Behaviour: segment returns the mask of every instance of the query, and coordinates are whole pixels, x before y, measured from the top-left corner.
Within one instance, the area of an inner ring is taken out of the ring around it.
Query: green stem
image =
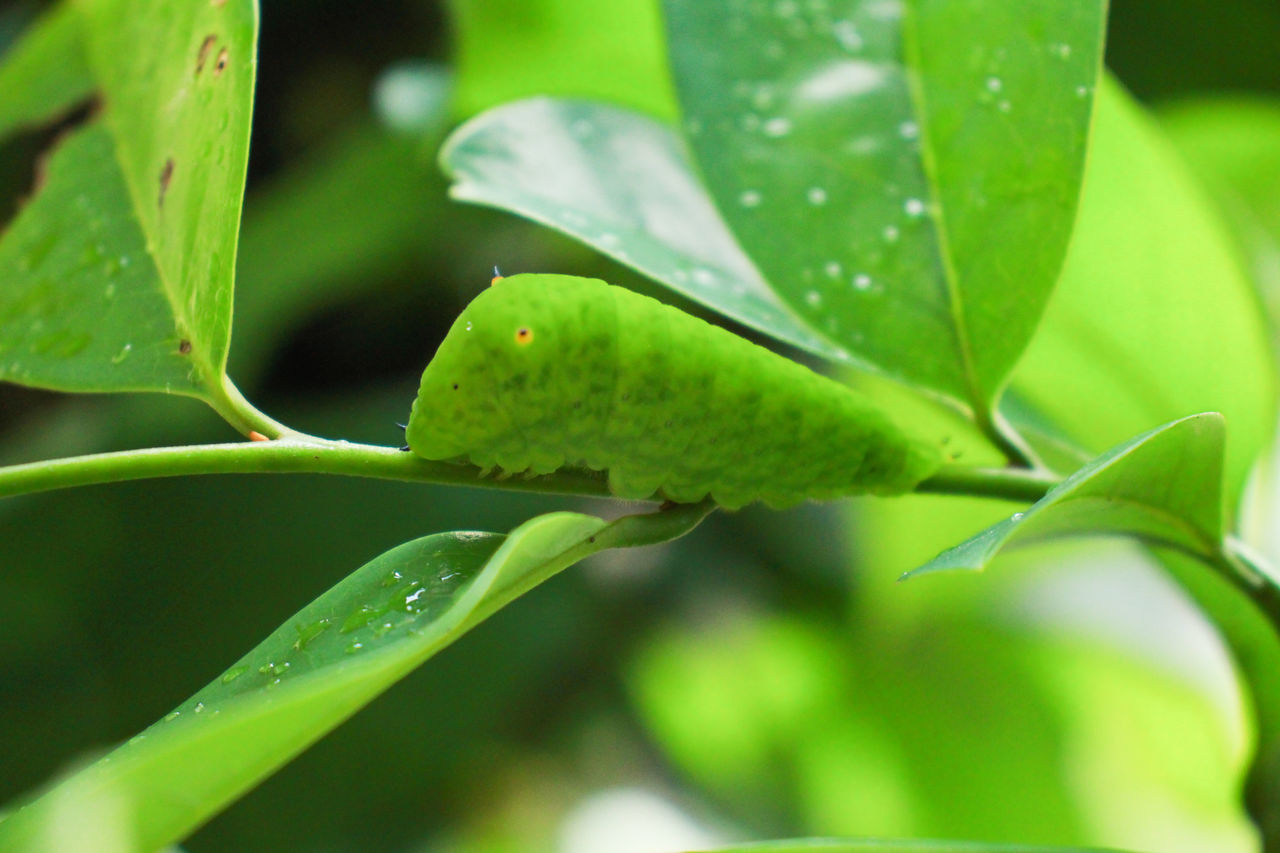
[[[515,490],[604,497],[611,496],[604,476],[592,472],[568,470],[531,478],[480,479],[476,467],[426,460],[394,448],[314,439],[286,439],[282,440],[143,449],[50,460],[0,468],[0,497],[78,486],[182,475],[250,473],[316,473],[471,486],[497,486]]]
[[[570,469],[535,477],[481,478],[473,466],[424,460],[412,454],[387,447],[311,438],[142,449],[49,460],[0,468],[0,497],[87,485],[186,475],[265,473],[301,473],[326,474],[600,497],[611,497],[605,476],[600,473]],[[918,492],[967,495],[1021,501],[1038,500],[1056,481],[1046,475],[1022,469],[1000,469],[948,466],[918,486]]]
[[[984,407],[975,412],[975,423],[981,431],[1001,452],[1012,466],[1038,471],[1046,470],[1033,449],[1022,438],[1013,427],[997,413]]]
[[[227,375],[223,374],[221,384],[207,401],[212,408],[236,430],[247,437],[254,431],[269,439],[296,438],[311,438],[276,421],[255,407],[243,395]]]
[[[992,468],[952,465],[944,467],[916,487],[917,493],[962,495],[1030,502],[1034,502],[1044,497],[1048,491],[1059,483],[1059,479],[1042,471],[1020,468]]]

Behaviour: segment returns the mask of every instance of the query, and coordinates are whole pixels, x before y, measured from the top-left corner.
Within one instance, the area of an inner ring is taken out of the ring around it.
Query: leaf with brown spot
[[[41,21],[0,66],[0,92],[16,91],[5,82],[31,77],[40,57],[81,55],[84,74],[100,94],[101,110],[89,125],[65,137],[48,158],[46,178],[0,239],[0,380],[67,391],[151,390],[192,395],[225,410],[228,394],[225,367],[229,338],[235,260],[249,137],[258,20],[253,0],[234,0],[222,6],[146,0],[97,0],[68,6]],[[0,131],[34,113],[0,96]],[[62,86],[63,99],[88,90],[83,81]],[[199,74],[212,60],[214,73]]]

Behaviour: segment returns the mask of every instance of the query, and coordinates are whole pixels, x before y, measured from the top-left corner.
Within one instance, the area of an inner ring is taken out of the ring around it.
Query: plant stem
[[[300,473],[333,474],[395,480],[475,486],[496,486],[516,490],[604,497],[611,496],[604,476],[593,472],[568,470],[531,478],[481,479],[473,466],[428,461],[394,448],[318,439],[285,439],[276,441],[260,441],[131,450],[36,462],[0,468],[0,497],[85,485],[184,475],[250,473]]]
[[[1043,498],[1048,491],[1059,483],[1059,479],[1042,471],[1020,468],[996,468],[950,465],[944,467],[916,487],[916,493],[961,495],[1033,502]]]
[[[306,437],[259,441],[144,449],[97,454],[0,467],[0,497],[87,485],[165,477],[213,474],[276,473],[327,474],[598,497],[612,497],[604,474],[570,468],[536,477],[480,478],[474,466],[425,460],[394,448]],[[1034,502],[1057,482],[1047,475],[1023,469],[993,469],[950,465],[919,485],[917,492],[955,494]]]
[[[252,431],[258,433],[269,439],[298,438],[311,438],[276,421],[255,407],[243,395],[227,375],[223,374],[218,393],[206,400],[225,421],[247,438]]]
[[[1037,471],[1044,471],[1044,466],[1034,451],[1022,438],[1013,427],[997,413],[985,408],[975,412],[975,422],[980,430],[1006,458],[1010,465]]]

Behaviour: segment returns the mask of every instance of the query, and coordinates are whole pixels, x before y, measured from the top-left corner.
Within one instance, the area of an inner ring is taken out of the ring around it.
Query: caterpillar
[[[900,430],[872,403],[853,390],[729,332],[648,297],[595,279],[545,273],[499,277],[462,311],[424,371],[406,430],[407,447],[420,458],[471,462],[483,469],[543,474],[568,466],[606,471],[611,493],[632,500],[657,496],[676,502],[697,502],[708,496],[730,510],[760,499],[774,508],[862,493],[897,494],[909,491],[941,464],[941,450]]]

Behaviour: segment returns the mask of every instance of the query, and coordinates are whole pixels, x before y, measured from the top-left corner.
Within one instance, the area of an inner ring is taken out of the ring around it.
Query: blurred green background
[[[898,573],[1012,509],[1003,505],[918,498],[720,514],[680,543],[596,558],[531,593],[417,672],[189,839],[188,850],[653,851],[744,838],[797,835],[898,835],[1106,845],[1166,851],[1250,851],[1255,843],[1235,801],[1249,746],[1248,721],[1219,641],[1134,547],[1112,544],[1029,550],[987,574],[895,583]],[[653,293],[652,285],[559,236],[508,216],[449,203],[433,154],[449,128],[490,105],[541,92],[604,97],[667,119],[674,114],[661,56],[656,2],[571,0],[266,1],[263,5],[257,103],[237,289],[231,375],[263,411],[311,433],[392,445],[415,392],[418,374],[456,313],[488,280],[490,268],[594,275]],[[417,535],[453,529],[507,530],[537,512],[569,507],[616,514],[618,507],[496,492],[305,477],[267,476],[144,482],[0,501],[0,802],[10,799],[163,716],[302,605],[374,555]],[[1280,93],[1280,7],[1262,0],[1113,1],[1107,61],[1138,96],[1155,105],[1225,93]],[[234,439],[212,412],[178,397],[70,397],[0,385],[0,464],[118,448]],[[0,221],[27,191],[47,131],[0,145]],[[0,9],[0,51],[40,12],[41,3],[17,2]]]

